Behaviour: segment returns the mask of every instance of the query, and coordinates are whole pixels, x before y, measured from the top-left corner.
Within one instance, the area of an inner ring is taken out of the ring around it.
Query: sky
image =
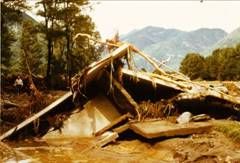
[[[117,31],[121,35],[125,34],[135,29],[139,29],[143,28],[147,26],[154,26],[166,28],[175,28],[181,30],[188,31],[195,30],[201,28],[220,28],[224,30],[229,33],[240,26],[240,0],[230,0],[232,1],[224,0],[204,0],[201,3],[200,0],[180,0],[176,1],[158,0],[133,0],[135,1],[127,0],[89,0],[93,6],[93,10],[89,11],[87,10],[89,15],[91,16],[96,25],[99,32],[104,39],[108,38],[112,38]],[[27,0],[33,7],[36,0]],[[34,15],[29,12],[30,15]]]
[[[93,9],[90,13],[93,20],[97,26],[97,29],[101,34],[103,38],[110,38],[118,31],[120,35],[125,34],[135,29],[140,29],[146,26],[155,26],[167,28],[176,28],[182,30],[188,31],[195,30],[199,28],[220,28],[224,30],[229,33],[240,26],[240,1],[221,1],[223,0],[214,1],[204,0],[201,4],[200,0],[190,1],[173,1],[155,0],[149,1],[139,0],[131,1],[123,0],[119,1],[109,0],[93,0]]]

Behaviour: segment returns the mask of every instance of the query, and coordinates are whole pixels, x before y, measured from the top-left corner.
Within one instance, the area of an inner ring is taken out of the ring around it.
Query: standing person
[[[23,86],[23,82],[20,76],[19,75],[15,81],[14,86],[16,86],[18,95],[19,95],[21,90]]]

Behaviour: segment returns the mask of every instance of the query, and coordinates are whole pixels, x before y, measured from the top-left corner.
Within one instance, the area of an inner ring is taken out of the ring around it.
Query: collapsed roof
[[[141,120],[141,109],[139,105],[142,101],[147,101],[149,100],[153,102],[162,101],[168,101],[168,103],[173,103],[175,108],[180,108],[191,111],[200,109],[207,112],[212,109],[213,112],[221,113],[221,108],[224,113],[229,112],[240,118],[240,97],[233,96],[209,85],[205,85],[198,82],[192,81],[187,77],[179,72],[169,73],[159,67],[164,63],[160,63],[146,54],[145,54],[132,45],[127,43],[120,43],[110,54],[98,61],[91,64],[73,78],[72,83],[72,88],[74,101],[78,103],[83,104],[87,101],[101,92],[107,96],[117,107],[121,112],[126,113],[130,112],[136,119]],[[155,73],[138,70],[133,62],[133,55],[139,55],[151,64],[155,69]]]

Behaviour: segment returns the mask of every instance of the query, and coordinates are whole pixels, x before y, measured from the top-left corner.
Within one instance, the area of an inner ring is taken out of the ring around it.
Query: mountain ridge
[[[205,51],[204,50],[204,54],[209,54],[214,50],[218,48],[234,47],[235,46],[239,43],[240,43],[240,27],[237,28],[231,32],[226,36],[222,39],[220,40],[214,45]]]
[[[195,52],[200,53],[205,50],[208,49],[214,45],[219,41],[225,37],[229,34],[223,30],[219,28],[200,28],[195,30],[189,31],[185,31],[173,28],[167,28],[151,26],[147,26],[139,30],[135,30],[121,37],[120,36],[121,40],[135,44],[138,48],[159,60],[164,60],[171,57],[171,59],[168,65],[177,70],[181,61],[187,53],[191,52]],[[138,60],[137,65],[142,65],[143,63]]]

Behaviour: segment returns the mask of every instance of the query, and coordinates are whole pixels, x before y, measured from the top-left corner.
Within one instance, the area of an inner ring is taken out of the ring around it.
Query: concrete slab
[[[129,124],[130,128],[131,129],[136,133],[142,135],[143,137],[151,139],[151,138],[164,137],[176,136],[187,135],[197,133],[201,133],[208,130],[212,127],[212,124],[209,122],[191,122],[184,124],[178,124],[163,120],[158,120],[160,121],[151,121],[139,122],[131,123]]]

